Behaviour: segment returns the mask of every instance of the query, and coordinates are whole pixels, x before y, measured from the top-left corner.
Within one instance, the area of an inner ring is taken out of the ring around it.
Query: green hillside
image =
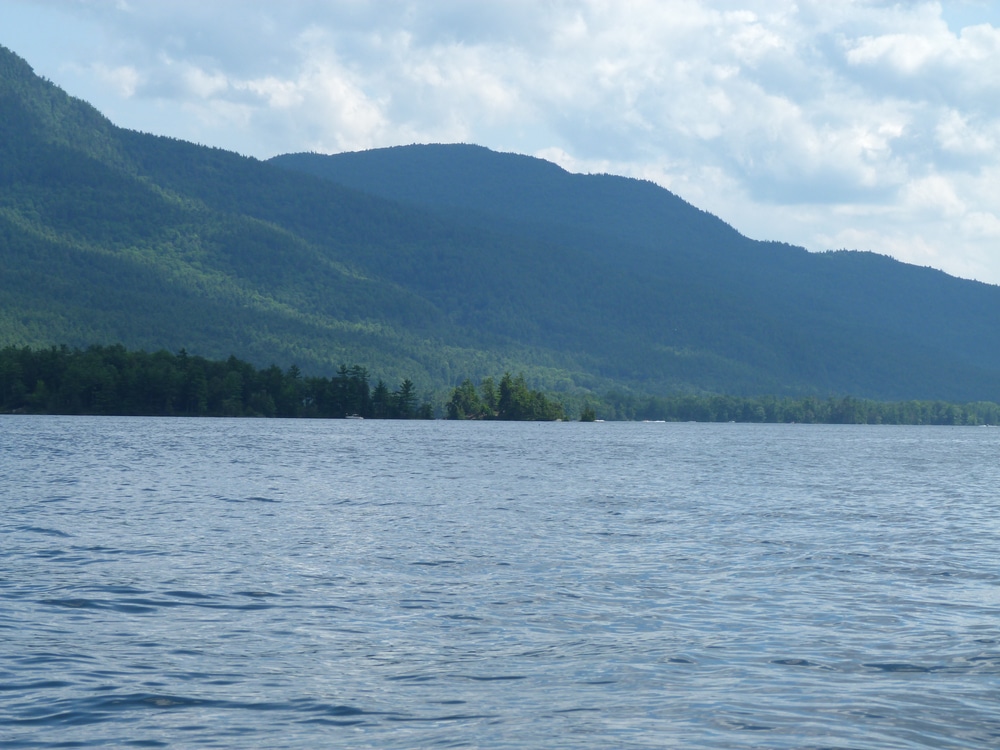
[[[258,366],[296,364],[307,374],[331,377],[342,363],[365,365],[374,379],[395,383],[409,377],[424,394],[509,370],[524,372],[533,387],[579,392],[615,389],[662,395],[679,391],[796,395],[844,394],[891,399],[1000,400],[1000,289],[859,252],[813,255],[787,245],[754,242],[656,185],[618,177],[572,175],[545,161],[468,146],[414,146],[335,156],[291,155],[264,162],[220,150],[116,128],[94,109],[34,75],[25,61],[0,47],[0,346],[114,344],[222,359],[232,354]]]
[[[0,304],[0,343],[18,345],[123,343],[130,347],[180,349],[221,359],[233,353],[259,364],[294,362],[307,371],[330,375],[342,362],[362,362],[390,383],[409,376],[423,388],[440,387],[468,374],[515,368],[540,370],[550,364],[563,372],[573,366],[560,352],[532,352],[506,334],[483,336],[392,277],[406,278],[413,243],[434,243],[436,251],[462,255],[457,249],[466,240],[436,218],[231,153],[117,129],[90,107],[34,76],[27,64],[5,49],[0,52]]]
[[[624,330],[640,325],[651,347],[668,349],[683,358],[724,358],[742,373],[721,374],[723,386],[707,370],[687,371],[701,386],[732,392],[832,392],[864,394],[879,398],[942,397],[961,399],[997,393],[1000,368],[1000,288],[909,265],[873,253],[839,252],[816,254],[784,244],[749,240],[721,221],[651,183],[608,175],[574,175],[542,160],[465,145],[430,145],[401,147],[330,156],[293,154],[276,157],[270,162],[426,209],[465,225],[524,234],[569,246],[604,266],[605,273],[626,271],[656,292],[650,296],[614,295],[628,300],[631,316],[620,323]],[[685,370],[676,361],[665,366],[677,373]]]

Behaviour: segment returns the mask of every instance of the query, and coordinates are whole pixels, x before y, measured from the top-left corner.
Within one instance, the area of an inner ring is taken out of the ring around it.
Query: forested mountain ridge
[[[1000,288],[900,262],[872,253],[848,252],[810,253],[787,244],[749,240],[725,223],[649,182],[608,175],[576,175],[534,157],[495,153],[472,145],[430,145],[399,147],[337,155],[291,154],[275,157],[271,162],[378,195],[431,209],[454,220],[491,228],[519,226],[537,236],[568,243],[608,266],[632,271],[663,292],[661,305],[668,323],[683,321],[661,337],[677,350],[706,349],[786,373],[782,385],[804,380],[819,388],[902,399],[936,380],[941,393],[971,395],[960,382],[995,393],[1000,362]]]
[[[257,363],[296,362],[307,371],[333,373],[341,363],[365,362],[375,375],[394,382],[409,375],[423,388],[442,387],[465,374],[531,364],[508,337],[487,338],[448,319],[442,310],[377,271],[386,258],[406,259],[396,246],[455,234],[438,220],[388,202],[227,152],[116,128],[92,108],[35,76],[24,60],[0,48],[0,342],[15,345],[122,343],[134,347],[180,349],[220,358],[235,353]],[[567,367],[555,354],[560,372]]]
[[[525,372],[533,386],[575,391],[619,389],[655,394],[686,391],[744,394],[841,394],[896,399],[1000,400],[1000,290],[865,253],[812,254],[785,245],[755,242],[654,184],[610,176],[572,175],[547,162],[468,146],[416,146],[326,157],[289,154],[266,163],[229,152],[117,128],[89,106],[34,75],[26,62],[0,47],[0,345],[115,344],[225,358],[232,353],[259,366],[298,364],[306,374],[331,375],[341,363],[361,363],[389,383],[411,378],[424,392],[511,370]]]

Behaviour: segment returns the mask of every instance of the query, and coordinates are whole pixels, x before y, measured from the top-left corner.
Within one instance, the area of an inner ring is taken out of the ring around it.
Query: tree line
[[[851,396],[807,397],[798,398],[766,396],[746,397],[682,394],[665,397],[643,397],[613,393],[605,398],[600,412],[613,419],[714,422],[843,424],[946,425],[1000,425],[1000,405],[990,402],[953,403],[935,400],[917,400],[890,402],[856,398]]]
[[[333,377],[304,376],[295,364],[284,370],[275,365],[260,369],[231,355],[227,360],[211,360],[186,353],[130,351],[121,345],[95,346],[82,349],[63,346],[40,349],[9,346],[0,350],[0,413],[73,414],[155,416],[233,416],[395,419],[434,418],[436,409],[430,399],[420,398],[408,377],[392,390],[380,377],[372,387],[369,371],[360,365],[341,365]],[[743,397],[705,394],[682,394],[660,397],[611,392],[604,396],[566,397],[583,422],[595,419],[780,423],[955,425],[1000,425],[1000,405],[992,402],[953,403],[936,401],[883,402],[846,396],[797,398],[766,396]],[[468,378],[452,390],[442,409],[446,418],[462,420],[565,420],[569,409],[560,401],[528,387],[524,375],[505,374],[498,380],[487,376],[477,387]]]
[[[562,404],[547,397],[540,391],[529,389],[523,375],[513,376],[508,372],[501,379],[498,386],[492,377],[483,378],[478,390],[468,378],[454,389],[446,407],[448,419],[553,421],[566,419]]]
[[[183,349],[176,354],[165,352],[128,351],[121,345],[69,349],[65,346],[40,349],[8,347],[0,350],[0,411],[11,413],[159,416],[305,417],[332,418],[353,416],[394,419],[433,418],[433,410],[429,402],[419,402],[413,382],[406,378],[393,391],[380,378],[372,388],[368,371],[363,366],[341,366],[334,377],[305,377],[294,364],[285,371],[274,365],[261,370],[233,356],[221,362],[190,355]]]

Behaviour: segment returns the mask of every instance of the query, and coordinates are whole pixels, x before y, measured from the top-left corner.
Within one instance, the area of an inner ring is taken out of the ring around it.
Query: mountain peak
[[[0,130],[4,144],[42,142],[65,147],[102,162],[123,166],[125,162],[114,137],[115,127],[93,106],[68,94],[53,83],[37,75],[29,63],[7,48],[0,46],[0,110],[3,114]]]
[[[8,81],[20,79],[30,79],[36,77],[33,69],[28,62],[6,47],[0,44],[0,84],[4,84]]]
[[[331,155],[290,154],[273,157],[270,162],[283,167],[315,175],[336,183],[385,198],[428,208],[495,216],[527,226],[536,227],[557,225],[593,236],[613,233],[612,243],[624,242],[653,251],[668,248],[689,252],[711,252],[724,241],[736,247],[748,242],[724,221],[693,206],[666,189],[648,181],[606,174],[575,174],[539,157],[493,151],[485,147],[467,144],[430,144],[402,146]]]

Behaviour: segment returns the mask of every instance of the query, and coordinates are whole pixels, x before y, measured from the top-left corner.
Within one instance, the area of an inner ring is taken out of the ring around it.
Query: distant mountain
[[[276,157],[270,162],[434,212],[458,224],[540,239],[575,250],[578,258],[604,265],[604,286],[617,283],[613,271],[631,276],[637,287],[619,290],[603,314],[624,316],[614,325],[630,337],[638,330],[650,352],[673,354],[648,365],[651,379],[661,372],[683,373],[688,384],[731,391],[848,392],[887,398],[929,397],[972,398],[998,393],[1000,365],[1000,289],[870,253],[842,252],[815,254],[782,243],[750,241],[728,225],[651,183],[608,175],[575,175],[541,160],[462,144],[400,147],[339,155],[293,154]]]
[[[605,175],[574,175],[542,160],[463,145],[402,147],[333,156],[295,154],[263,162],[231,153],[117,128],[91,107],[34,75],[27,63],[0,47],[0,345],[122,343],[129,347],[180,349],[212,358],[235,355],[260,365],[297,363],[306,373],[331,374],[340,363],[361,363],[391,383],[409,377],[423,390],[448,388],[463,379],[523,370],[533,386],[579,392],[622,388],[655,395],[681,390],[758,394],[843,394],[890,399],[1000,400],[1000,289],[864,253],[811,254],[797,247],[748,240],[723,222],[651,183]]]

